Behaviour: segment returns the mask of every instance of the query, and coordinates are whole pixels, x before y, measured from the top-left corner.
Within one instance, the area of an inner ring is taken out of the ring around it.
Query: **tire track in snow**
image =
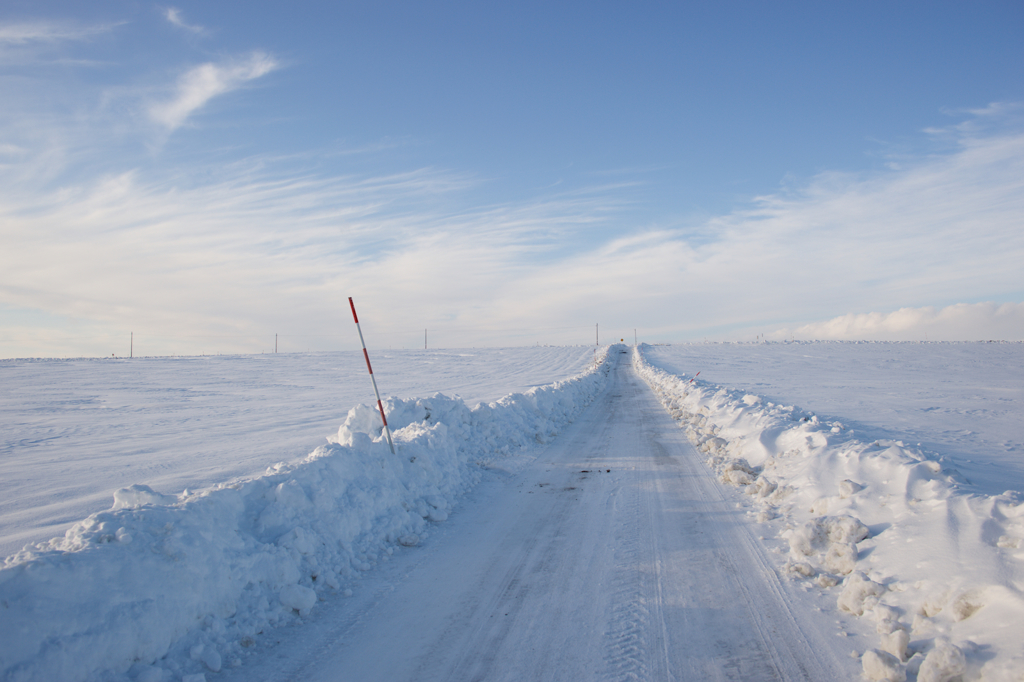
[[[655,524],[657,493],[646,466],[635,466],[631,467],[625,505],[617,512],[616,545],[612,602],[605,638],[607,652],[603,679],[613,682],[624,680],[673,680],[669,651],[669,634],[663,609],[662,560]],[[623,448],[628,454],[641,452],[649,447],[650,436],[644,411],[638,408],[638,398],[646,389],[642,384],[628,379],[621,384],[622,393],[629,393],[628,398],[616,404],[615,414],[623,421],[633,426],[631,439]],[[668,461],[659,457],[659,464]]]
[[[644,599],[643,575],[641,570],[640,527],[640,493],[637,476],[634,470],[632,483],[629,487],[628,500],[620,512],[625,517],[615,534],[614,572],[611,609],[605,634],[605,669],[603,679],[613,682],[649,679],[645,661],[646,651],[644,638],[649,614]]]

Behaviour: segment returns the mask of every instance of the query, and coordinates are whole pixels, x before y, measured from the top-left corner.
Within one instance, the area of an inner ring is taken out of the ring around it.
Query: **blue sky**
[[[637,334],[648,341],[826,336],[837,337],[1024,338],[1024,146],[1024,5],[1014,2],[944,3],[446,3],[270,3],[6,2],[0,12],[0,237],[0,357],[124,354],[132,331],[140,354],[261,352],[280,334],[282,350],[324,350],[351,346],[344,297],[354,296],[377,345],[417,347],[425,327],[439,346],[591,342],[598,321],[609,339]]]

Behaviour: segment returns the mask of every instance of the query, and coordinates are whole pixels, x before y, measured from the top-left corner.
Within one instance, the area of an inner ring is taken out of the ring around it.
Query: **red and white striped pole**
[[[373,386],[383,425],[384,432],[392,454],[395,454],[395,449],[388,425],[378,389],[374,376],[363,336],[354,305],[352,297],[348,298],[362,346],[364,355]]]

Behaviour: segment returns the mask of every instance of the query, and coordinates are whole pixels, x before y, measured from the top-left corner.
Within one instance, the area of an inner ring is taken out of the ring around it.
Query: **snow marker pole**
[[[364,355],[373,386],[380,414],[382,419],[384,432],[392,454],[395,454],[395,449],[388,425],[386,419],[385,413],[372,369],[365,343],[354,305],[352,297],[349,297],[350,306],[360,339]]]
[[[688,383],[693,383],[696,378],[698,377],[701,372],[699,370],[696,375],[694,375],[693,379],[692,377]]]

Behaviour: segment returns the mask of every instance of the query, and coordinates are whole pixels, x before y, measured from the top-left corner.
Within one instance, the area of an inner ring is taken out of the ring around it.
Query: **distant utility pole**
[[[278,351],[278,334],[275,334],[275,355]]]
[[[599,323],[595,323],[595,345],[599,346]]]

